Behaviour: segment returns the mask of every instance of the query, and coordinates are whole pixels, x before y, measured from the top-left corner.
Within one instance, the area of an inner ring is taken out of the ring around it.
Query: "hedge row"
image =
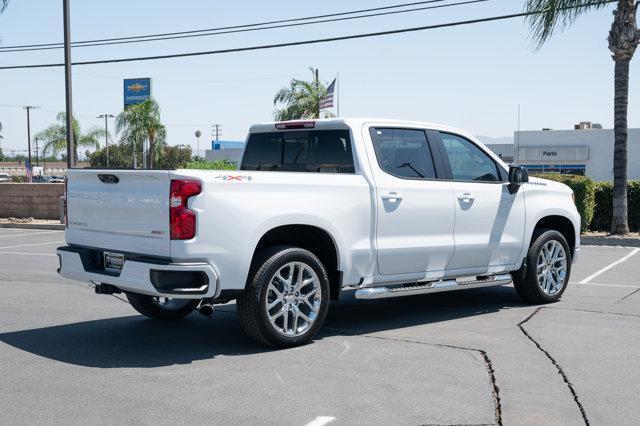
[[[612,207],[612,200],[613,182],[597,182],[595,188],[595,196],[596,204],[594,212],[594,217],[590,227],[591,230],[604,231],[609,231],[611,227]],[[628,215],[629,227],[631,231],[640,231],[640,180],[628,181]]]
[[[609,231],[611,227],[612,207],[612,198],[613,182],[595,182],[590,178],[583,176],[552,174],[537,175],[542,178],[557,181],[567,185],[575,192],[576,205],[582,219],[582,230]],[[640,231],[640,180],[628,181],[628,210],[630,230],[635,232]]]

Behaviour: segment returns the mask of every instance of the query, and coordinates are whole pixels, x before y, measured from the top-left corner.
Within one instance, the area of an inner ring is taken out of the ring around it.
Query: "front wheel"
[[[321,326],[327,314],[330,290],[328,275],[322,263],[314,254],[303,248],[280,246],[267,249],[258,255],[251,271],[247,287],[237,302],[237,309],[243,329],[249,336],[260,343],[282,347],[289,347],[303,344],[311,340]]]
[[[569,282],[571,269],[571,253],[567,242],[562,234],[554,230],[541,230],[535,234],[527,255],[526,271],[522,274],[518,273],[514,274],[514,286],[519,295],[527,302],[539,304],[544,303],[549,303],[558,301],[566,289]]]
[[[178,319],[186,316],[196,309],[201,300],[167,298],[150,296],[134,293],[126,293],[126,297],[133,308],[141,314],[150,318],[166,320]]]

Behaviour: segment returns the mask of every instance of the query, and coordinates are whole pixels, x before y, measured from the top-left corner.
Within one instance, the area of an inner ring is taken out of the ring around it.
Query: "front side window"
[[[374,146],[380,167],[386,172],[394,176],[404,178],[435,179],[436,175],[433,161],[425,132],[421,130],[393,128],[376,128],[371,130]]]
[[[463,181],[492,182],[496,182],[501,181],[497,165],[490,157],[474,144],[466,139],[456,135],[445,133],[440,133],[442,141],[450,163],[454,180]]]
[[[240,170],[294,171],[301,172],[340,173],[355,173],[349,130],[313,130],[311,131],[301,131],[258,133],[251,134],[247,143]]]

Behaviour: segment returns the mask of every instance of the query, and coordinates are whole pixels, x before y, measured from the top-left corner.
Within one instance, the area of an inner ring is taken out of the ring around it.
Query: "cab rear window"
[[[350,135],[348,130],[312,130],[308,131],[273,132],[269,133],[255,133],[250,135],[241,164],[241,170],[283,171],[296,172],[339,173],[354,173],[355,171]]]

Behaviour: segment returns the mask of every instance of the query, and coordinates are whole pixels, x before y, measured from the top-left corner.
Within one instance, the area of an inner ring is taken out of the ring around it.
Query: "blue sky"
[[[611,127],[613,122],[613,62],[607,49],[606,37],[613,7],[584,15],[570,30],[558,35],[539,51],[533,50],[527,24],[520,19],[343,42],[190,58],[73,67],[74,112],[84,128],[104,124],[95,116],[105,113],[118,114],[122,109],[122,77],[153,77],[153,94],[160,102],[170,144],[195,144],[194,131],[202,130],[201,150],[210,138],[210,123],[222,123],[224,139],[243,139],[250,123],[272,120],[274,93],[293,77],[310,78],[309,66],[319,67],[321,80],[329,81],[339,72],[341,116],[387,117],[444,123],[466,129],[477,135],[511,136],[516,127],[517,105],[522,104],[522,129],[571,128],[575,122],[589,120]],[[402,0],[300,2],[296,1],[252,1],[216,2],[201,0],[166,1],[156,0],[94,2],[71,0],[73,40],[207,28],[397,4]],[[366,19],[248,33],[119,46],[78,48],[73,50],[73,60],[153,55],[265,44],[441,23],[522,11],[524,0],[491,0],[485,3]],[[36,105],[42,108],[32,113],[32,132],[38,131],[54,120],[56,112],[64,110],[64,77],[62,69],[0,70],[0,120],[4,127],[3,150],[26,149],[26,119],[24,110],[3,105]],[[62,42],[61,0],[13,0],[0,19],[1,45]],[[61,50],[0,54],[0,64],[60,62],[64,56]],[[629,126],[640,127],[640,100],[635,59],[631,76]]]

